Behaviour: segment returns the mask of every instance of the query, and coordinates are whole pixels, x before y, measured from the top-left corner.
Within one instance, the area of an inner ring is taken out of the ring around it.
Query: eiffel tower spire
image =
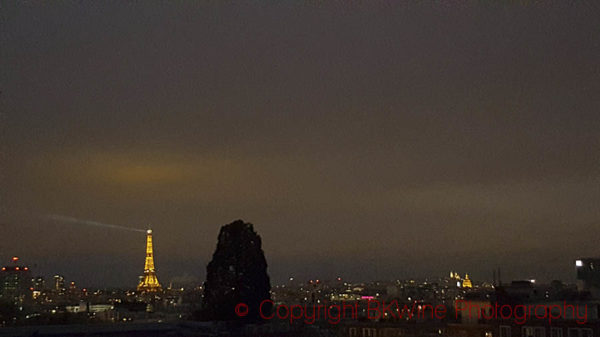
[[[144,270],[144,274],[141,278],[141,280],[137,287],[137,291],[148,292],[154,292],[161,291],[162,289],[158,281],[155,271],[153,255],[152,230],[148,228],[147,233],[146,254]]]

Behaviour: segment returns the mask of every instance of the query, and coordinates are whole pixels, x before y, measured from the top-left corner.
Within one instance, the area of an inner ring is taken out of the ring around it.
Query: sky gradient
[[[470,273],[475,280],[491,280],[493,268],[501,267],[505,280],[530,278],[574,280],[574,258],[600,255],[600,52],[599,5],[590,1],[508,1],[503,3],[443,1],[439,2],[275,2],[66,2],[8,1],[2,3],[0,79],[1,171],[0,258],[19,255],[37,274],[62,274],[85,285],[134,286],[143,270],[145,237],[140,233],[55,221],[47,215],[58,215],[136,228],[153,227],[159,281],[202,280],[215,246],[219,227],[240,218],[253,224],[262,238],[271,277],[276,283],[292,275],[300,279],[343,277],[355,281],[444,275],[451,270]]]

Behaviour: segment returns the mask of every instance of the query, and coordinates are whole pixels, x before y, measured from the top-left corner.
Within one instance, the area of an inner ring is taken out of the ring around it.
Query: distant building
[[[115,315],[114,311],[115,307],[111,304],[90,304],[90,302],[80,301],[79,305],[66,306],[64,311],[71,313],[87,313],[91,315],[96,319],[106,321],[110,321],[114,320]]]
[[[46,289],[45,280],[43,276],[38,276],[34,278],[33,277],[32,282],[34,290],[41,291],[45,290]]]
[[[456,282],[456,286],[460,288],[471,288],[473,287],[472,282],[469,278],[468,274],[465,274],[465,278],[463,279],[458,272],[455,272],[451,271],[450,274],[450,280]]]
[[[472,288],[472,283],[470,279],[469,278],[468,274],[466,274],[462,284],[463,289],[464,288]]]
[[[31,283],[32,279],[30,269],[26,266],[18,264],[18,257],[12,257],[12,263],[3,267],[0,272],[0,300],[17,304],[21,303],[26,300],[31,298],[32,294]]]
[[[580,258],[575,261],[576,271],[577,274],[578,290],[583,291],[589,291],[595,298],[600,298],[600,258]]]
[[[41,296],[41,295],[46,289],[45,284],[45,280],[43,276],[37,276],[32,279],[32,286],[33,292],[32,294],[34,299],[36,299]]]
[[[66,290],[65,285],[65,281],[63,276],[59,275],[55,275],[54,278],[54,290],[59,294],[64,294],[64,293]]]
[[[579,293],[557,281],[553,281],[552,285],[541,285],[532,280],[514,281],[508,285],[495,287],[495,294],[486,301],[467,298],[458,302],[459,306],[460,318],[458,322],[448,324],[446,331],[447,335],[453,337],[600,337],[600,301],[591,299],[588,293]]]

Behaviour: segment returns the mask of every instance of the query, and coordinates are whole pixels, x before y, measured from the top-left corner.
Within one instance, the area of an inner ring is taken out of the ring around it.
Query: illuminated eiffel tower
[[[157,292],[162,290],[161,286],[158,281],[155,271],[153,255],[152,230],[148,228],[147,233],[146,256],[145,260],[144,275],[140,277],[140,282],[137,287],[137,290],[143,292]]]

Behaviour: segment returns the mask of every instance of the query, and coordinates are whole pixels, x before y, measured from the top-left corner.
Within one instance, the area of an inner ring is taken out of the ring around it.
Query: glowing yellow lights
[[[468,274],[465,274],[465,279],[463,280],[462,287],[465,288],[472,288],[472,283],[470,279],[469,278]]]
[[[458,287],[469,288],[472,288],[472,283],[470,279],[469,278],[468,274],[465,274],[465,278],[463,280],[461,277],[459,273],[451,271],[450,274],[450,280],[456,281],[457,288]]]
[[[154,292],[161,291],[162,288],[158,281],[155,271],[153,256],[152,229],[148,229],[147,232],[146,255],[145,261],[144,274],[141,281],[138,285],[137,290],[144,292]]]

